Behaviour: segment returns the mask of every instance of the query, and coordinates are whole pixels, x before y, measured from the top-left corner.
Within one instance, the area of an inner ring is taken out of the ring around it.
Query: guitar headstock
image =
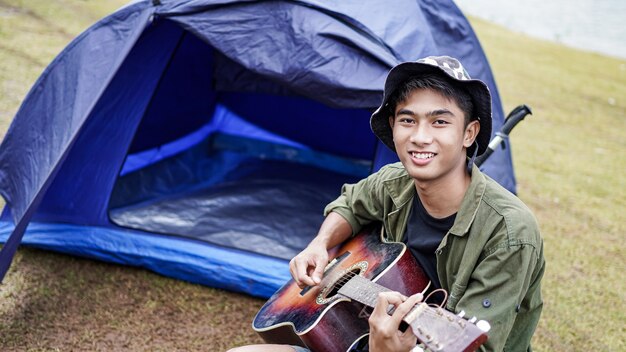
[[[490,328],[489,322],[482,320],[478,320],[474,317],[468,320],[464,318],[464,312],[456,315],[442,308],[429,306],[425,303],[419,303],[413,309],[404,319],[410,326],[413,332],[421,343],[427,348],[432,351],[453,352],[463,351],[466,352],[474,351],[487,340],[487,333]]]

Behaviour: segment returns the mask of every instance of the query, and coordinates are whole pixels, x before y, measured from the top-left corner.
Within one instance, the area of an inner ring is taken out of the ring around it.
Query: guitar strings
[[[434,311],[437,309],[443,309],[448,298],[448,294],[446,290],[440,288],[434,290],[429,293],[421,303],[424,303],[433,310],[425,310],[424,313],[431,316],[435,316],[437,313]],[[342,276],[337,280],[333,286],[335,288],[339,283],[343,286],[349,281],[353,278],[359,275],[359,273],[355,271],[349,271]],[[440,304],[432,303],[426,303],[433,295],[438,292],[443,292],[444,297]],[[387,289],[383,287],[379,288]]]
[[[338,280],[335,282],[335,286],[339,283],[343,285],[344,285],[353,278],[359,274],[354,271],[349,271]]]
[[[440,288],[432,291],[426,296],[423,302],[427,302],[431,297],[438,292],[442,292],[444,296],[440,304],[432,303],[434,304],[427,304],[431,307],[436,308],[442,308],[446,303],[448,298],[448,294],[446,290]],[[349,281],[355,277],[359,275],[359,273],[355,271],[349,271],[342,276],[334,283],[333,287],[336,287],[339,283],[339,285],[343,286]]]
[[[428,301],[429,298],[434,294],[438,292],[442,292],[444,296],[443,300],[442,300],[441,304],[429,304],[429,306],[438,307],[436,308],[441,308],[446,305],[444,304],[446,303],[448,298],[448,294],[447,291],[441,288],[439,288],[430,292],[426,298],[422,301],[424,302]]]
[[[430,315],[435,315],[435,309],[443,309],[448,299],[448,295],[447,291],[441,288],[439,288],[432,291],[426,296],[422,302],[423,303],[427,304],[428,307],[433,308],[433,310],[427,310],[424,312]],[[343,275],[332,285],[333,289],[339,285],[342,287],[355,277],[361,273],[355,270],[352,270],[347,272]],[[426,303],[435,293],[440,292],[445,296],[439,304],[433,303]],[[379,288],[387,289],[383,287]]]
[[[420,314],[430,318],[439,318],[443,314],[444,308],[443,308],[448,298],[448,294],[446,290],[440,288],[432,291],[428,294],[422,302],[417,304],[425,304],[429,309],[424,309]],[[344,285],[354,277],[359,276],[360,272],[352,270],[344,274],[333,286],[334,288],[338,284]],[[441,304],[432,304],[426,303],[436,292],[442,292],[444,296]],[[462,318],[458,318],[455,314],[451,312],[446,312],[450,315],[456,317],[460,321],[464,320]],[[458,328],[464,329],[466,327],[459,322]],[[382,287],[375,287],[377,288],[387,289],[381,286]]]

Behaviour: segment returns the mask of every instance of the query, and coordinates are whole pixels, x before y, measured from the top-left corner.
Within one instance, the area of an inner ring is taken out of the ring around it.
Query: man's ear
[[[393,116],[390,116],[389,119],[389,124],[392,130],[393,130],[395,120]]]
[[[478,120],[472,120],[467,126],[465,130],[464,140],[463,144],[465,148],[469,148],[474,142],[480,130],[480,124]]]

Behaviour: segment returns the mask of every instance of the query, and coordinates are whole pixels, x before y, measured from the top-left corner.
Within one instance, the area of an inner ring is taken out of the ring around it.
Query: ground
[[[528,104],[534,112],[511,133],[513,158],[518,184],[518,194],[537,216],[544,239],[547,268],[543,284],[545,308],[532,344],[536,351],[626,351],[626,282],[623,278],[626,256],[624,243],[626,198],[626,61],[567,48],[554,43],[529,38],[483,21],[472,19],[472,23],[490,61],[506,111],[522,103]],[[249,326],[263,300],[166,278],[142,269],[126,267],[32,249],[24,248],[19,250],[12,267],[0,288],[0,351],[111,350],[191,350],[220,351],[239,344],[261,342]],[[0,137],[4,133],[28,90],[47,64],[76,35],[99,18],[125,3],[121,0],[62,0],[52,1],[0,0]]]

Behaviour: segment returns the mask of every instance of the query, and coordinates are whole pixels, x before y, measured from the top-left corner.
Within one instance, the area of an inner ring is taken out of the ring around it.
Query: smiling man
[[[491,135],[491,98],[487,86],[481,81],[471,79],[458,60],[444,56],[403,63],[393,68],[387,77],[382,105],[371,117],[371,128],[381,141],[399,155],[400,163],[390,164],[356,184],[343,186],[341,196],[325,208],[326,218],[314,240],[290,262],[290,270],[295,281],[302,287],[319,284],[328,259],[328,250],[353,235],[371,222],[382,222],[387,240],[404,242],[436,288],[442,288],[449,293],[445,308],[456,313],[460,312],[486,320],[491,324],[489,339],[482,349],[493,351],[530,351],[530,341],[538,322],[542,307],[540,285],[544,270],[543,244],[536,221],[528,208],[516,197],[480,171],[474,164],[474,158],[484,152]],[[403,334],[398,331],[400,320],[421,297],[406,297],[397,293],[385,293],[380,295],[370,320],[369,351],[409,351],[416,345],[416,339],[409,329]],[[302,351],[302,347],[280,346],[250,346],[245,350]],[[390,303],[397,307],[392,316],[386,313]]]

